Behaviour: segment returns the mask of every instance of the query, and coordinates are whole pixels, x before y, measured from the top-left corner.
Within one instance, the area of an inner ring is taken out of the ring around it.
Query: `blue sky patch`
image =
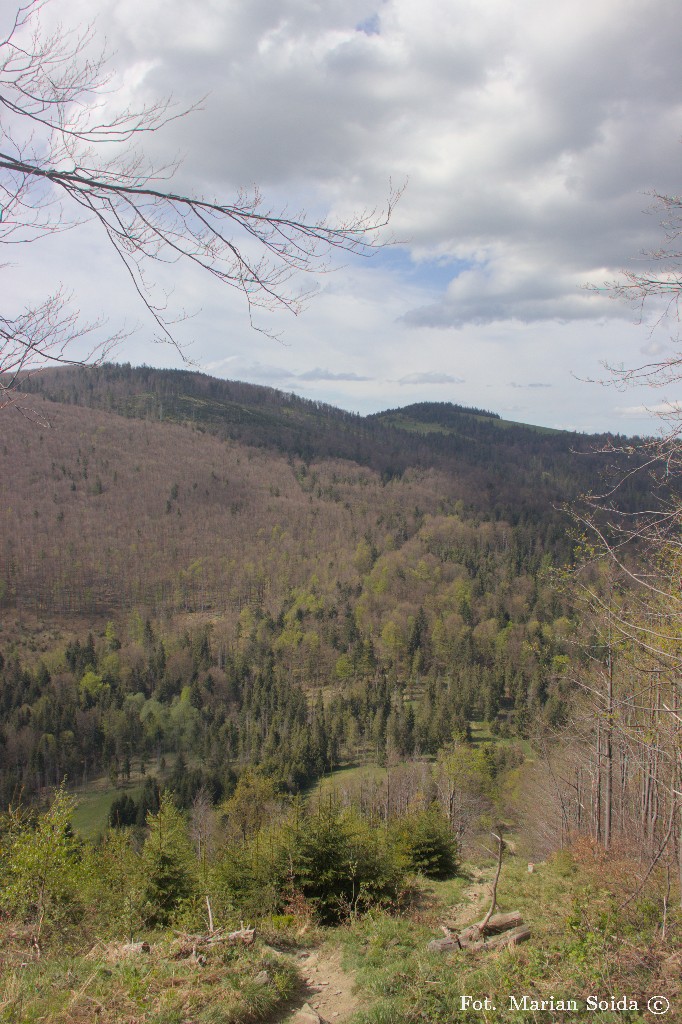
[[[375,12],[371,15],[355,26],[356,30],[369,36],[380,34],[380,21],[379,14]]]
[[[407,248],[388,246],[386,248],[378,250],[368,262],[369,268],[384,270],[408,280],[410,284],[425,288],[440,293],[458,276],[476,264],[472,261],[443,257],[439,259],[414,261]]]

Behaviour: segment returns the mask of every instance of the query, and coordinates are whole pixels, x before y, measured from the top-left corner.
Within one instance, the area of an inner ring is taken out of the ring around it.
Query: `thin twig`
[[[501,872],[503,851],[504,847],[504,841],[501,836],[491,833],[498,842],[498,848],[497,867],[491,894],[492,898],[491,905],[484,919],[478,926],[479,930],[483,932],[491,917],[497,905],[497,888]]]

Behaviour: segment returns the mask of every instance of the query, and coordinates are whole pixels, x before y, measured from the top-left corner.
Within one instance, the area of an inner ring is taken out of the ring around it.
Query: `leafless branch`
[[[170,99],[137,108],[111,109],[115,88],[104,53],[90,55],[95,35],[92,25],[79,32],[61,29],[43,33],[39,14],[50,0],[30,0],[18,7],[9,33],[0,42],[0,243],[9,247],[34,241],[94,221],[120,259],[136,293],[162,339],[177,345],[172,327],[179,320],[153,270],[161,264],[184,264],[243,294],[252,325],[254,311],[283,309],[298,314],[308,294],[293,282],[300,274],[326,272],[333,252],[366,255],[385,243],[379,235],[390,219],[402,189],[391,189],[385,208],[368,210],[339,223],[268,207],[257,187],[240,190],[230,202],[175,190],[168,186],[176,166],[155,168],[146,162],[136,143],[194,109],[179,109]],[[5,394],[12,390],[22,372],[46,361],[85,361],[72,355],[71,344],[94,330],[93,325],[82,327],[69,311],[58,311],[62,291],[28,311],[4,319],[0,340],[0,373],[5,374]],[[101,359],[117,339],[113,335],[84,358]]]

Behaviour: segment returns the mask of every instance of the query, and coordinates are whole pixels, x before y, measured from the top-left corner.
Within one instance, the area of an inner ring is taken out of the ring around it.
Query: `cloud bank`
[[[391,181],[409,183],[391,226],[399,244],[366,264],[354,262],[323,279],[309,314],[288,326],[286,349],[250,334],[243,309],[202,281],[177,283],[180,299],[204,311],[187,331],[204,366],[231,359],[228,369],[271,364],[271,382],[288,378],[332,401],[369,408],[404,400],[408,389],[445,400],[457,384],[459,400],[505,410],[524,388],[525,405],[513,405],[515,415],[557,426],[561,419],[591,428],[623,415],[608,392],[581,392],[577,377],[597,378],[599,362],[635,362],[646,341],[630,310],[583,286],[613,279],[624,264],[661,241],[656,216],[646,216],[649,189],[678,192],[682,103],[673,84],[679,80],[679,6],[675,0],[623,4],[622,0],[517,0],[453,0],[385,0],[378,6],[367,0],[215,2],[100,0],[95,31],[115,52],[116,82],[131,105],[172,92],[182,104],[203,99],[200,110],[143,141],[158,163],[183,154],[178,187],[198,186],[207,196],[232,196],[239,187],[259,182],[270,205],[338,217],[383,203]],[[61,0],[45,12],[67,24],[88,21],[92,8],[85,0]],[[522,369],[535,384],[516,384]]]

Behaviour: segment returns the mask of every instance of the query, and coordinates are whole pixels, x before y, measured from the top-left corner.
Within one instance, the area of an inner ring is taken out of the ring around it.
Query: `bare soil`
[[[490,905],[492,879],[490,870],[474,868],[471,874],[472,883],[465,891],[461,902],[449,910],[447,917],[449,927],[453,930],[459,930],[474,923],[482,918]]]
[[[291,999],[283,1016],[277,1018],[276,1024],[303,1024],[311,1019],[302,1013],[302,1007],[306,1004],[314,1010],[324,1022],[331,1024],[344,1024],[359,1009],[360,1003],[354,993],[354,978],[341,967],[341,955],[340,950],[324,946],[318,949],[300,952],[298,956],[303,982],[295,996]]]

